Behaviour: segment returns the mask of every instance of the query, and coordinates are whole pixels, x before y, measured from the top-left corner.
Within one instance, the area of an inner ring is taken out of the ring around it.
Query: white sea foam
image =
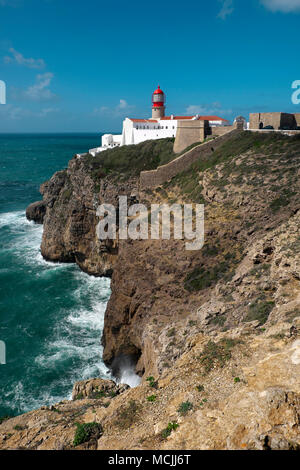
[[[42,351],[36,358],[32,365],[34,373],[41,374],[63,369],[66,373],[59,377],[59,381],[56,385],[56,379],[40,389],[38,395],[32,396],[25,383],[19,382],[7,393],[1,397],[0,401],[14,404],[14,408],[21,412],[37,408],[43,405],[54,403],[70,397],[72,387],[74,382],[95,377],[111,378],[109,371],[102,360],[103,349],[101,345],[101,335],[103,328],[105,308],[110,294],[110,280],[87,275],[71,264],[53,263],[44,260],[40,252],[40,247],[43,227],[27,220],[24,212],[19,211],[0,215],[0,228],[6,229],[12,235],[10,245],[5,247],[5,251],[10,250],[20,265],[33,275],[37,277],[49,278],[50,283],[55,284],[57,270],[69,270],[70,286],[68,297],[73,298],[72,307],[61,307],[57,314],[57,321],[51,335],[41,347]],[[55,391],[58,387],[65,390],[64,395],[60,395]]]
[[[119,383],[128,385],[132,388],[137,387],[141,382],[141,377],[138,376],[133,368],[128,368],[121,371],[121,375],[119,381]]]

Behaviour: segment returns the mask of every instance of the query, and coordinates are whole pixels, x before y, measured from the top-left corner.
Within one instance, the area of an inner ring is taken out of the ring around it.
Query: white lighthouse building
[[[96,153],[119,146],[138,144],[147,140],[151,140],[172,137],[176,137],[178,121],[187,120],[203,120],[208,121],[211,127],[230,125],[229,121],[216,116],[202,116],[198,115],[190,116],[165,116],[165,110],[166,98],[165,94],[161,89],[159,85],[152,95],[152,118],[146,119],[126,118],[123,122],[123,129],[122,134],[118,135],[106,134],[102,136],[102,146],[88,151],[93,157]]]

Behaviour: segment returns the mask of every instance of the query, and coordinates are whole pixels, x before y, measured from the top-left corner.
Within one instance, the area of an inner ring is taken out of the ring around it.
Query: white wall
[[[118,145],[127,145],[138,144],[147,140],[152,140],[172,137],[176,137],[177,127],[178,121],[170,119],[166,120],[162,119],[157,121],[135,122],[128,118],[123,121],[123,131],[122,135],[105,134],[102,138],[102,147],[112,147]],[[215,126],[226,125],[225,121],[210,121],[210,125]]]

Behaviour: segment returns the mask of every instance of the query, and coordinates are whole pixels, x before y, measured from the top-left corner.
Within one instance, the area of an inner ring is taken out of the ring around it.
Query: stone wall
[[[236,128],[225,134],[207,142],[200,144],[167,164],[159,167],[155,170],[145,171],[141,172],[140,177],[140,189],[152,188],[156,187],[173,178],[173,177],[187,169],[200,158],[204,156],[206,157],[210,155],[225,142],[230,139],[235,135],[243,131]]]
[[[174,152],[179,153],[191,145],[198,142],[203,142],[208,131],[209,125],[208,121],[194,120],[186,120],[188,121],[181,120],[183,121],[178,121],[176,137],[174,147]]]
[[[300,114],[283,113],[279,112],[272,113],[250,113],[250,129],[261,129],[267,126],[272,126],[276,130],[283,129],[281,128],[288,127],[293,129],[300,125]]]
[[[211,131],[209,135],[217,137],[228,133],[237,128],[237,126],[235,125],[233,126],[222,126],[210,127]]]
[[[300,113],[296,113],[294,114],[297,125],[298,126],[300,126]]]

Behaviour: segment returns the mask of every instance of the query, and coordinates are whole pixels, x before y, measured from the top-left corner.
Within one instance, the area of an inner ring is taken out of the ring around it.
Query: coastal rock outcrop
[[[92,379],[75,383],[73,388],[72,397],[73,400],[79,399],[90,398],[110,397],[112,398],[122,393],[130,388],[127,384],[117,384],[112,380],[108,380],[100,379],[94,378],[96,379]]]
[[[299,138],[246,132],[215,151],[209,160],[199,160],[194,166],[156,189],[140,191],[136,175],[131,168],[130,174],[117,171],[118,163],[114,160],[114,171],[108,172],[84,157],[71,160],[68,169],[58,173],[41,187],[46,207],[42,252],[47,259],[76,262],[85,271],[95,275],[112,276],[112,293],[106,309],[103,337],[104,360],[111,367],[120,356],[128,355],[136,361],[136,370],[143,378],[141,385],[119,394],[113,383],[109,392],[95,379],[75,386],[72,403],[66,402],[58,407],[69,422],[64,442],[49,441],[43,429],[39,430],[30,445],[40,448],[63,447],[70,448],[74,429],[73,416],[81,409],[83,423],[95,421],[103,426],[104,432],[97,444],[97,449],[297,449],[300,445],[299,422],[299,386],[300,248],[299,173],[300,161]],[[112,243],[98,240],[95,229],[98,222],[96,211],[101,202],[117,205],[118,195],[127,195],[130,204],[138,201],[150,207],[151,203],[205,203],[205,245],[201,251],[186,251],[183,240],[117,240]],[[17,417],[0,425],[0,447],[27,446],[29,437],[24,435],[7,438]],[[59,434],[60,425],[51,421],[52,417],[37,413],[36,421],[47,419]],[[30,414],[24,416],[24,427],[32,423]],[[168,423],[179,423],[178,429],[168,429]],[[112,401],[106,394],[116,394]],[[109,157],[99,156],[97,162]]]
[[[189,348],[163,374],[143,383],[137,387],[116,395],[109,392],[110,384],[105,392],[91,397],[80,397],[72,401],[66,401],[4,421],[0,425],[0,449],[58,450],[85,449],[112,450],[182,450],[186,449],[215,450],[300,450],[300,338],[290,335],[291,325],[300,330],[300,318],[291,322],[279,322],[263,331],[259,331],[250,323],[226,332],[205,334],[199,333],[189,336]],[[96,442],[91,435],[84,443],[78,443],[75,439],[78,426],[101,426],[101,435]]]
[[[33,203],[27,207],[26,212],[26,216],[29,221],[33,221],[39,224],[43,224],[46,211],[46,206],[44,202],[45,201],[39,201],[34,203]]]

